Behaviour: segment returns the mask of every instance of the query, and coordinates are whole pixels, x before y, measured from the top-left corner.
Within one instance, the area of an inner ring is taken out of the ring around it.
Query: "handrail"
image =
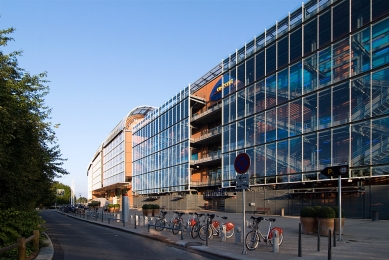
[[[33,241],[33,244],[35,251],[39,251],[39,230],[34,230],[33,233],[33,235],[27,238],[27,239],[23,237],[19,237],[17,240],[17,243],[1,248],[0,249],[0,253],[3,253],[13,249],[18,248],[18,260],[25,260],[27,259],[26,254],[26,243]]]

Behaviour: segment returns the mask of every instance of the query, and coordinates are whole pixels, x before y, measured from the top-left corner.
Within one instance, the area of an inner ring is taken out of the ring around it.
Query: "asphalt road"
[[[222,258],[182,247],[175,246],[121,231],[108,228],[77,220],[55,212],[46,210],[48,211],[41,211],[41,215],[45,221],[46,232],[52,240],[54,251],[54,255],[53,260],[92,260],[107,259],[111,260],[120,259],[137,259],[135,260],[150,259],[195,260],[202,259],[222,259]]]

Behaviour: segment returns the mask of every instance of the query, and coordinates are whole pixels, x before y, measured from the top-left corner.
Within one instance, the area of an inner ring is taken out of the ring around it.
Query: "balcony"
[[[210,107],[205,111],[201,113],[201,112],[196,113],[192,115],[191,119],[191,123],[206,123],[215,121],[221,119],[221,111],[222,105],[223,104],[219,103],[215,105],[211,107]]]
[[[191,160],[190,163],[192,165],[206,165],[215,164],[216,162],[221,163],[221,150],[213,152],[212,152],[208,154],[203,156],[203,158],[195,160]]]
[[[221,180],[219,179],[208,179],[210,180],[200,181],[191,181],[191,187],[199,187],[216,186],[220,186],[221,184]]]
[[[193,143],[201,145],[205,143],[212,143],[216,141],[221,141],[220,137],[222,132],[222,130],[221,126],[216,127],[211,129],[207,129],[206,131],[203,131],[199,137],[192,138],[189,140]]]

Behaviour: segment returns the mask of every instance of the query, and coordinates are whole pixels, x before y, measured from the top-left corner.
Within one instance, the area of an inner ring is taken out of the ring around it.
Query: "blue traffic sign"
[[[245,153],[240,153],[236,158],[234,162],[234,167],[237,173],[242,174],[246,173],[248,170],[250,166],[250,159],[249,155]]]

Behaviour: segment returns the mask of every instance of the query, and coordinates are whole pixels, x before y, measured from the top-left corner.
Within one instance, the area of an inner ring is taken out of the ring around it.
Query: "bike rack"
[[[183,240],[183,229],[180,229],[169,227],[164,226],[163,228],[165,229],[174,230],[178,230],[180,232],[181,236],[181,240]],[[155,227],[157,226],[153,224],[148,224],[148,232],[150,232],[150,226]]]
[[[112,219],[113,220],[118,220],[122,222],[123,222],[123,228],[125,226],[125,222],[124,219],[114,218],[110,218],[109,216],[108,220],[108,224],[110,224],[110,220]]]

